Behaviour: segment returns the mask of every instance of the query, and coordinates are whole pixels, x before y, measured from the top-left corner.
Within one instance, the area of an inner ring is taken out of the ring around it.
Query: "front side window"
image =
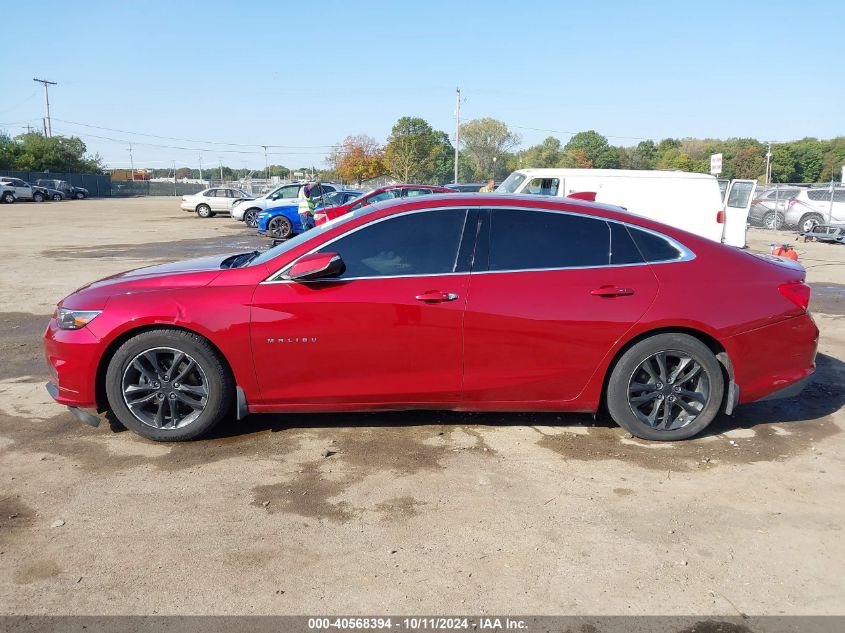
[[[444,209],[395,216],[368,225],[321,248],[320,252],[338,252],[346,265],[346,270],[341,279],[372,277],[446,274],[456,272],[457,256],[466,217],[466,210]]]
[[[417,188],[405,189],[405,196],[410,198],[411,197],[416,197],[433,193],[431,189]]]
[[[604,220],[569,214],[515,209],[493,209],[492,214],[489,260],[489,270],[528,270],[594,266],[604,266],[610,264],[610,229]]]

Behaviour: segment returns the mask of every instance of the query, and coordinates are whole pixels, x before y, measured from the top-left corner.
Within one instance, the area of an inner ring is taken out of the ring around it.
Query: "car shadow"
[[[478,413],[424,410],[383,412],[301,413],[253,414],[239,421],[230,416],[203,439],[209,440],[232,438],[263,432],[281,432],[289,429],[378,427],[451,426],[578,426],[600,428],[615,428],[616,424],[605,414],[597,415],[554,412],[502,413]],[[811,421],[826,417],[840,410],[845,403],[845,362],[825,354],[818,354],[816,371],[801,394],[792,398],[758,402],[740,406],[731,416],[720,414],[699,437],[718,435],[737,429],[752,429],[758,426]],[[125,429],[109,414],[112,430],[118,432]]]

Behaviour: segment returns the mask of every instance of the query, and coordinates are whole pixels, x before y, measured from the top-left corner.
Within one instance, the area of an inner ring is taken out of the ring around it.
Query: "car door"
[[[742,248],[746,246],[746,231],[749,211],[753,202],[757,184],[756,180],[748,180],[738,179],[732,180],[726,194],[723,220],[722,239],[723,243]]]
[[[263,402],[272,404],[419,405],[452,405],[460,399],[462,356],[462,323],[469,276],[467,258],[457,256],[471,246],[474,230],[463,236],[464,223],[473,221],[475,212],[462,209],[434,209],[391,216],[365,225],[320,247],[318,251],[339,253],[347,267],[339,278],[316,282],[295,282],[281,277],[259,284],[253,296],[251,322],[253,355]]]
[[[10,183],[14,187],[16,196],[20,199],[32,200],[33,196],[33,191],[29,184],[19,179],[15,178]]]
[[[216,196],[211,199],[211,207],[213,212],[228,212],[234,201],[231,190],[222,188],[216,190]]]
[[[479,403],[499,403],[506,408],[529,402],[563,402],[577,398],[611,347],[640,319],[657,294],[658,282],[623,224],[587,216],[562,212],[497,207],[486,214],[479,236],[489,235],[487,254],[480,238],[471,276],[465,322],[464,401]]]

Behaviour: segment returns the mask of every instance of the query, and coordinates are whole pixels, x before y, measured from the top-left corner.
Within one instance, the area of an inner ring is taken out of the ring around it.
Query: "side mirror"
[[[288,278],[295,281],[313,281],[321,279],[337,277],[344,273],[347,267],[338,253],[330,252],[325,253],[315,253],[303,256],[296,261],[288,272]]]

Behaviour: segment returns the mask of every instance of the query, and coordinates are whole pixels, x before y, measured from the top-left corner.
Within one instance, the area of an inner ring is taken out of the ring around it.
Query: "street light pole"
[[[459,145],[460,139],[459,135],[460,119],[460,111],[461,91],[458,86],[456,89],[456,103],[455,118],[456,122],[455,143],[454,175],[454,182],[458,184],[458,172],[459,150]]]
[[[769,141],[766,156],[766,161],[765,184],[769,185],[770,180],[770,173],[772,153],[771,152],[771,144]]]

